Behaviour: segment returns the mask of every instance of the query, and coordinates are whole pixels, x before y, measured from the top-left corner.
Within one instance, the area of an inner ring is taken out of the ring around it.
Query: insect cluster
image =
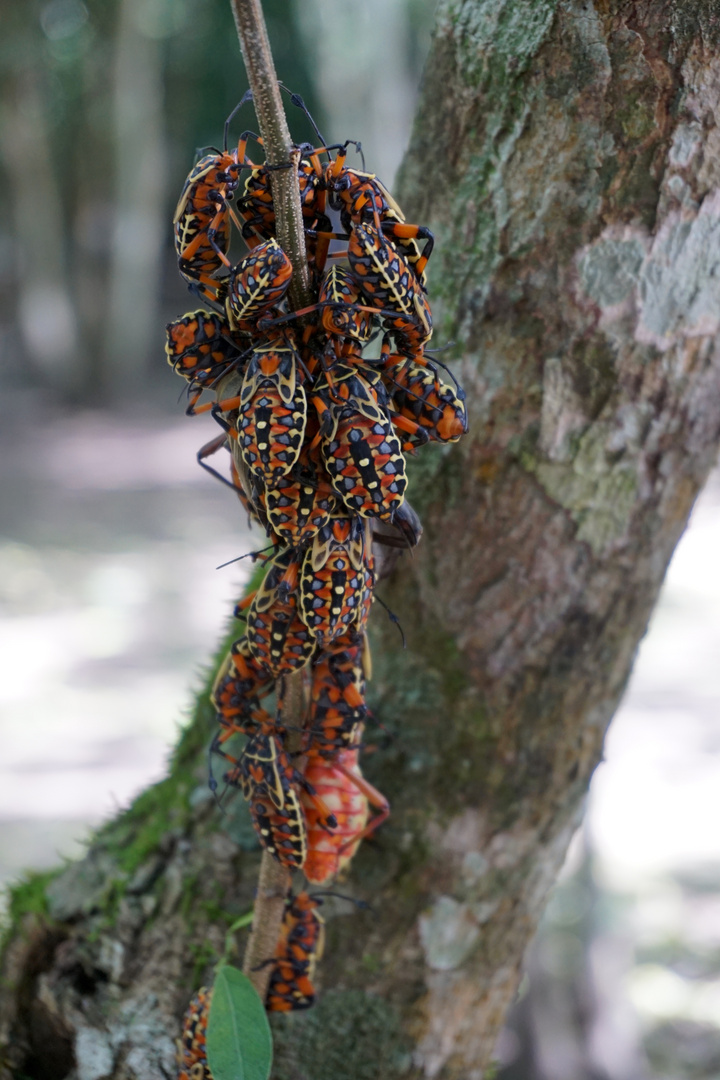
[[[226,123],[224,150],[207,152],[190,171],[173,220],[179,272],[205,306],[167,325],[167,353],[170,364],[188,382],[189,414],[211,410],[223,431],[197,455],[207,469],[210,455],[225,446],[231,457],[229,482],[250,516],[267,532],[272,549],[262,585],[235,610],[246,622],[246,632],[233,644],[211,692],[219,726],[212,748],[227,761],[226,782],[242,789],[261,845],[286,868],[303,871],[309,883],[328,883],[350,861],[359,844],[389,813],[388,803],[362,776],[359,757],[367,715],[365,685],[371,671],[366,629],[375,583],[374,541],[398,548],[416,545],[422,527],[406,500],[406,454],[431,441],[454,443],[467,429],[464,395],[452,376],[446,378],[425,352],[433,329],[424,273],[434,240],[427,228],[406,223],[400,208],[376,176],[347,166],[348,143],[331,146],[303,144],[287,167],[297,171],[313,305],[293,311],[287,299],[293,268],[277,239],[270,166],[249,160],[250,131],[228,152]],[[311,971],[288,959],[275,965],[268,1002],[271,1011],[305,1007],[312,1002]],[[290,675],[304,671],[309,708],[301,730],[288,700]],[[317,905],[295,912],[300,897],[289,900],[283,934],[287,948]],[[245,241],[249,252],[233,264],[228,257],[233,226]],[[228,744],[237,735],[246,740],[239,756],[231,755]],[[204,391],[213,391],[214,401],[199,404]]]

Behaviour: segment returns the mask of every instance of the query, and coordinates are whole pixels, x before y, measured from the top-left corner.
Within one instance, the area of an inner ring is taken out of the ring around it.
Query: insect
[[[249,340],[233,333],[222,315],[201,310],[188,313],[166,325],[166,353],[168,362],[176,372],[191,382],[203,385],[215,380],[230,365],[237,362],[241,354],[247,350]]]
[[[278,942],[276,947],[272,973],[268,989],[267,1010],[283,1012],[309,1008],[314,1002],[315,992],[312,982],[317,961],[321,958],[324,944],[324,922],[318,910],[323,900],[301,891],[297,896],[287,898]]]
[[[244,192],[238,203],[238,213],[244,219],[243,236],[247,237],[254,233],[263,238],[269,238],[275,235],[275,213],[270,185],[270,168],[264,164],[253,167],[245,182]],[[319,173],[319,167],[303,156],[297,166],[301,209],[306,226],[311,227],[324,217],[326,195]],[[300,147],[301,154],[313,150],[307,143]]]
[[[333,265],[323,278],[318,299],[318,306],[322,311],[321,322],[326,333],[342,338],[350,338],[360,343],[364,343],[369,339],[372,328],[372,318],[368,311],[359,306],[360,292],[359,286],[349,270],[339,265]]]
[[[283,812],[278,811],[269,799],[254,794],[249,801],[251,820],[263,848],[283,865],[289,869],[300,869],[304,864],[307,853],[307,827],[304,813],[295,789],[291,787],[287,793]]]
[[[224,291],[224,283],[215,279],[223,265],[229,268],[230,221],[232,218],[238,228],[243,229],[230,205],[238,186],[241,172],[253,166],[246,158],[247,141],[254,133],[247,131],[241,135],[236,151],[228,152],[228,134],[231,120],[243,105],[253,97],[249,90],[227,119],[224,128],[223,151],[213,148],[194,165],[185,181],[173,218],[174,238],[180,273],[193,289],[209,299],[217,299]],[[256,246],[250,239],[247,246]]]
[[[357,616],[363,582],[365,530],[358,517],[336,516],[318,532],[303,558],[300,576],[299,605],[301,616],[310,633],[321,647],[348,630]]]
[[[240,788],[250,805],[251,817],[261,842],[278,859],[287,839],[294,841],[290,845],[296,856],[304,851],[305,821],[297,796],[300,791],[307,805],[312,807],[316,825],[327,830],[334,828],[337,822],[306,777],[295,768],[283,746],[278,724],[267,714],[258,731],[249,738],[241,756],[237,759],[220,751],[234,766],[224,777],[227,783]],[[212,748],[220,749],[217,739]]]
[[[337,819],[337,824],[330,834],[322,828],[312,805],[306,805],[307,835],[307,854],[303,869],[306,877],[312,883],[322,884],[334,878],[352,859],[361,841],[377,829],[389,816],[389,805],[385,797],[362,777],[358,761],[359,750],[355,748],[340,749],[330,761],[319,755],[310,761],[306,770],[306,777],[324,803]],[[369,805],[380,811],[369,821]]]
[[[227,279],[226,313],[231,329],[256,333],[256,323],[265,313],[282,299],[290,283],[292,275],[292,265],[288,257],[275,239],[269,239],[252,250],[232,269]]]
[[[309,662],[316,648],[316,640],[298,611],[297,590],[291,587],[293,579],[297,580],[299,561],[291,549],[283,550],[272,560],[267,574],[249,607],[247,619],[247,636],[248,648],[256,661],[275,676],[286,674],[303,667]]]
[[[417,423],[421,429],[423,438],[443,442],[456,442],[468,429],[467,415],[464,392],[457,384],[450,386],[442,381],[434,365],[426,361],[421,365],[408,358],[397,365],[399,358],[386,353],[384,343],[383,352],[387,378],[386,382],[399,415]]]
[[[181,1036],[177,1043],[178,1080],[212,1080],[212,1074],[207,1064],[206,1047],[206,1036],[209,1010],[212,997],[212,989],[202,987],[192,999],[183,1017]]]
[[[425,269],[434,245],[433,233],[425,227],[406,223],[401,209],[376,175],[351,169],[345,166],[347,147],[351,143],[346,143],[328,165],[325,172],[325,182],[329,195],[330,208],[340,211],[342,226],[348,234],[352,234],[353,228],[359,224],[375,222],[384,234],[392,236],[403,248],[403,252],[422,289],[425,285]],[[420,239],[426,240],[422,253],[417,244]]]
[[[340,749],[357,744],[359,732],[367,714],[365,699],[365,665],[366,646],[363,634],[352,631],[328,644],[313,665],[309,715],[304,733],[303,752],[314,757],[318,755],[331,760]]]
[[[375,226],[360,222],[352,230],[348,247],[348,257],[351,269],[360,286],[363,295],[370,306],[394,313],[390,317],[391,327],[399,340],[398,347],[403,347],[414,354],[422,350],[432,334],[432,320],[429,306],[417,284],[409,265],[391,242],[384,237]]]
[[[336,362],[316,382],[312,400],[321,418],[322,456],[333,486],[348,508],[362,516],[390,520],[403,502],[407,481],[402,447],[387,410],[378,399],[378,393],[387,396],[378,374],[367,370],[363,374],[344,362]]]
[[[265,484],[273,484],[290,472],[297,460],[302,446],[307,418],[307,401],[300,375],[298,351],[291,336],[284,335],[256,348],[247,367],[238,402],[239,412],[237,422],[238,442],[243,459],[250,472],[257,475]]]
[[[327,523],[332,515],[339,512],[340,505],[331,485],[321,478],[324,473],[316,455],[306,443],[297,464],[287,476],[281,477],[266,488],[264,505],[269,523],[274,532],[285,541],[295,547],[302,545]]]
[[[255,661],[248,647],[247,638],[243,637],[234,643],[219,671],[211,692],[211,700],[217,712],[219,723],[233,734],[239,731],[248,735],[253,735],[262,722],[264,710],[260,711],[260,699],[273,692],[275,679]]]

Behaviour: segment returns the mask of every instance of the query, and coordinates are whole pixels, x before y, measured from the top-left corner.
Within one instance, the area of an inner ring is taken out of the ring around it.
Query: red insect
[[[328,761],[319,755],[308,763],[305,775],[327,808],[337,818],[337,826],[329,833],[322,827],[313,805],[305,805],[307,825],[307,854],[303,869],[308,881],[320,884],[330,881],[350,862],[362,840],[376,830],[389,816],[389,805],[385,797],[363,778],[358,763],[359,749],[340,749],[333,759]],[[369,805],[376,807],[380,812],[369,821]]]
[[[326,525],[332,515],[340,512],[340,504],[318,460],[319,454],[311,449],[306,442],[297,464],[288,475],[277,480],[266,488],[264,504],[269,524],[274,532],[284,541],[295,547],[302,545]]]
[[[248,740],[240,758],[236,759],[221,751],[234,767],[225,776],[226,782],[233,786],[239,786],[250,805],[252,821],[261,842],[268,851],[282,862],[285,856],[293,860],[304,852],[305,822],[298,798],[299,791],[315,815],[315,822],[320,828],[333,829],[338,822],[318,796],[310,782],[293,765],[282,744],[280,726],[266,714],[261,728]],[[291,839],[290,852],[284,851]],[[219,749],[217,739],[212,749]]]
[[[212,1075],[207,1063],[206,1048],[206,1038],[208,1018],[212,995],[212,989],[202,987],[191,1001],[183,1018],[181,1036],[177,1043],[178,1080],[213,1080]]]
[[[369,339],[372,329],[372,315],[360,305],[360,288],[350,271],[342,266],[334,265],[325,275],[321,284],[318,300],[318,306],[322,312],[321,320],[323,328],[327,334],[341,338],[350,338],[362,344]]]
[[[347,143],[325,169],[325,181],[330,197],[330,208],[340,211],[342,226],[350,235],[355,225],[375,222],[377,227],[398,242],[420,285],[424,288],[425,280],[425,269],[434,245],[433,233],[425,227],[406,223],[401,209],[376,175],[346,168]],[[417,244],[419,238],[426,241],[422,253]]]
[[[236,154],[226,152],[207,154],[193,167],[184,184],[174,217],[174,239],[180,273],[187,282],[196,286],[203,295],[215,300],[221,284],[213,278],[223,265],[229,266],[228,254],[230,243],[230,216],[229,203],[239,182],[239,173],[242,166],[238,163]]]
[[[269,799],[254,795],[250,799],[249,806],[252,823],[264,849],[288,869],[300,869],[304,864],[307,853],[307,827],[304,813],[295,789],[291,787],[287,794],[283,811],[278,811]]]
[[[283,1012],[309,1008],[314,1003],[315,991],[312,982],[317,961],[321,958],[324,944],[324,922],[317,909],[323,901],[304,892],[287,899],[279,938],[275,953],[273,970],[268,989],[267,1010]]]
[[[300,578],[299,604],[301,617],[313,637],[321,647],[340,635],[346,633],[357,617],[364,578],[364,561],[365,529],[357,517],[333,517],[318,533],[303,559]]]
[[[255,234],[264,239],[275,237],[276,227],[275,213],[270,183],[270,169],[264,164],[254,167],[246,180],[243,196],[238,200],[238,214],[244,219],[243,236],[247,238]],[[298,176],[301,209],[306,229],[316,227],[319,219],[323,227],[326,195],[320,176],[321,169],[305,156],[298,162]],[[305,145],[302,149],[311,149]]]

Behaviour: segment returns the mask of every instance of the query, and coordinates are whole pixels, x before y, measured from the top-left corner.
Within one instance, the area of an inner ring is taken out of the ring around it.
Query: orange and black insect
[[[317,909],[323,901],[304,891],[294,897],[288,897],[273,962],[273,970],[268,988],[267,1009],[272,1012],[284,1012],[310,1008],[314,1002],[315,990],[312,982],[317,961],[321,958],[324,944],[324,922]]]
[[[372,330],[372,316],[360,304],[360,289],[354,277],[347,268],[335,264],[325,275],[322,281],[317,305],[322,311],[321,322],[326,334],[343,338],[350,338],[361,344],[367,342]]]
[[[332,518],[316,535],[303,558],[300,578],[299,601],[300,614],[311,635],[321,647],[349,630],[358,615],[358,606],[361,602],[364,579],[364,565],[365,529],[360,519],[354,516],[338,516]]]
[[[299,562],[291,548],[279,553],[272,561],[267,574],[249,607],[247,618],[247,636],[248,648],[256,661],[274,675],[288,674],[305,666],[311,658],[316,648],[316,641],[298,609],[298,593],[297,586]]]
[[[403,359],[388,353],[384,343],[383,358],[386,385],[400,416],[419,425],[421,430],[416,435],[416,441],[420,443],[429,440],[452,443],[457,441],[468,429],[467,413],[464,393],[456,382],[451,386],[441,380],[436,367],[426,360],[421,365],[409,358]]]
[[[391,236],[402,247],[404,256],[423,290],[425,283],[425,269],[434,245],[433,233],[424,226],[407,224],[401,209],[376,175],[345,167],[348,143],[344,145],[325,169],[325,182],[329,195],[330,208],[340,211],[342,226],[349,235],[358,224],[375,222],[385,235]],[[417,243],[418,239],[426,241],[422,253]]]
[[[166,355],[169,363],[176,372],[191,382],[202,386],[212,382],[230,366],[236,363],[247,350],[250,340],[232,332],[228,323],[221,314],[198,310],[186,314],[167,325]]]
[[[272,485],[288,474],[296,463],[302,446],[307,418],[307,401],[301,378],[298,351],[291,337],[286,334],[256,348],[247,367],[238,402],[239,412],[237,423],[238,442],[242,457],[249,471],[259,477],[264,484]]]
[[[242,637],[234,643],[219,671],[211,692],[211,700],[216,710],[219,723],[232,734],[240,732],[250,736],[256,732],[267,715],[260,707],[260,701],[274,690],[275,679],[255,661],[249,649],[246,637]]]
[[[334,758],[339,749],[355,746],[367,714],[365,699],[365,671],[364,666],[366,651],[364,636],[353,631],[328,644],[313,665],[309,716],[303,735],[303,753],[313,756],[319,755],[328,759]]]
[[[289,869],[298,869],[303,866],[307,853],[307,829],[305,816],[295,789],[291,787],[286,794],[285,806],[282,812],[278,811],[270,800],[253,794],[249,802],[249,809],[253,825],[263,848],[283,865]]]
[[[236,759],[220,750],[219,752],[235,766],[224,777],[227,783],[240,788],[250,805],[252,820],[262,844],[277,858],[278,838],[291,837],[302,847],[305,832],[303,812],[298,801],[300,791],[307,805],[314,809],[316,826],[329,830],[334,828],[337,821],[318,796],[310,782],[293,765],[282,744],[278,725],[266,714],[267,718],[258,732],[249,738],[241,756]],[[212,748],[219,751],[219,741],[215,740]],[[270,823],[269,833],[262,830]]]
[[[296,465],[288,475],[277,480],[266,488],[264,505],[270,527],[284,541],[297,548],[304,544],[326,525],[332,515],[339,512],[340,504],[323,469],[316,458],[318,451],[314,451],[306,444]]]
[[[238,214],[244,219],[243,234],[246,238],[254,233],[264,239],[275,237],[276,227],[275,214],[270,182],[270,168],[264,164],[253,167],[246,181],[243,195],[238,202]],[[318,219],[324,217],[326,195],[318,169],[307,157],[302,157],[298,164],[298,177],[301,208],[306,228],[316,227]],[[302,153],[313,150],[309,145],[303,144],[300,149]]]
[[[307,826],[307,853],[303,869],[306,877],[312,883],[323,884],[334,878],[352,859],[361,841],[377,829],[389,817],[390,807],[384,796],[365,780],[360,770],[358,748],[346,748],[338,751],[331,760],[318,755],[309,760],[305,775],[324,804],[338,821],[331,833],[322,827],[314,807],[310,803],[305,806]],[[370,819],[370,804],[378,810],[378,814]]]
[[[396,336],[398,348],[418,353],[432,336],[432,322],[429,306],[408,264],[392,243],[380,233],[374,225],[359,222],[353,229],[348,246],[348,257],[352,271],[368,304],[382,311],[383,315],[390,318],[390,327]]]
[[[240,167],[234,154],[216,152],[202,157],[193,168],[186,179],[174,216],[174,238],[179,270],[183,278],[211,300],[216,298],[221,284],[213,278],[223,265],[229,266],[230,228],[229,203],[238,184]]]
[[[223,151],[212,148],[212,152],[204,155],[191,170],[182,189],[173,220],[175,244],[180,272],[184,279],[208,299],[217,300],[225,286],[214,278],[223,265],[229,268],[231,202],[238,186],[241,171],[250,166],[245,160],[246,137],[242,137],[235,151],[229,152],[227,148],[229,124],[235,114],[252,97],[247,92],[225,122]]]
[[[207,1063],[206,1044],[207,1023],[213,990],[203,987],[197,993],[191,1001],[183,1017],[181,1036],[177,1043],[178,1080],[213,1080],[212,1074]]]
[[[390,520],[403,502],[407,481],[402,447],[387,409],[378,399],[379,394],[385,399],[387,394],[377,373],[365,368],[363,373],[343,362],[335,362],[330,369],[318,378],[312,400],[321,417],[321,451],[324,463],[334,488],[348,508],[362,516]]]
[[[227,282],[226,310],[228,321],[232,329],[255,333],[258,320],[283,298],[289,286],[292,275],[292,263],[275,239],[269,239],[250,252],[231,269]]]

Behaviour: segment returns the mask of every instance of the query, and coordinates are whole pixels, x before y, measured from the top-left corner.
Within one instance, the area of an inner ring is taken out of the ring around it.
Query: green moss
[[[355,1080],[388,1080],[405,1075],[408,1069],[411,1044],[403,1034],[399,1016],[387,1000],[354,990],[325,993],[311,1011],[273,1017],[271,1021],[274,1039],[274,1080],[337,1080],[341,1077],[351,1077]]]
[[[11,925],[17,925],[27,914],[48,915],[48,904],[46,892],[48,884],[62,872],[62,868],[57,868],[52,870],[38,873],[34,872],[26,874],[17,882],[12,884],[7,888],[9,921]]]

